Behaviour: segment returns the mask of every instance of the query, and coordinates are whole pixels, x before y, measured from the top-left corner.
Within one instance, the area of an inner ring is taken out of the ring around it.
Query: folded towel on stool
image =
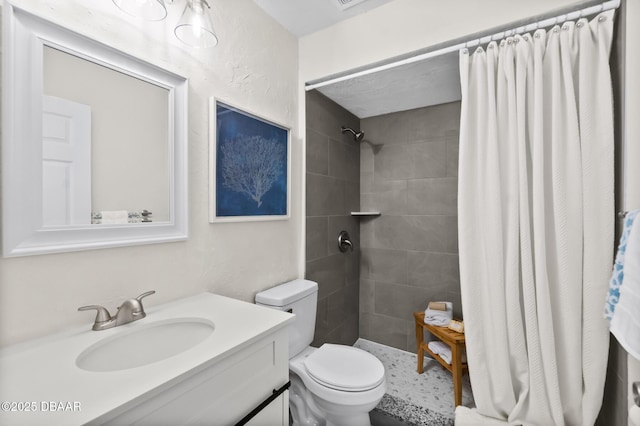
[[[451,364],[452,360],[452,356],[451,349],[446,343],[439,341],[430,341],[427,345],[430,350],[435,354],[439,355],[447,364]],[[465,363],[466,361],[466,353],[462,353],[462,362]]]
[[[451,302],[437,302],[446,304],[446,310],[440,310],[427,308],[425,311],[424,323],[437,326],[448,326],[453,317],[452,304]]]

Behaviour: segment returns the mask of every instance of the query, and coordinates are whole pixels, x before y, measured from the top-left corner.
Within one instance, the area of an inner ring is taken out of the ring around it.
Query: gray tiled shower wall
[[[326,342],[352,345],[359,338],[359,221],[351,216],[349,212],[358,210],[360,203],[360,147],[351,134],[341,135],[341,125],[359,129],[361,120],[315,90],[306,94],[306,169],[306,278],[319,283],[318,303],[314,347]],[[338,249],[337,237],[340,230],[347,230],[355,246],[354,252],[341,253]]]
[[[457,169],[460,102],[367,118],[361,120],[318,92],[313,91],[306,94],[307,153],[306,158],[306,277],[319,283],[318,308],[314,346],[327,342],[352,344],[360,337],[415,353],[415,337],[412,312],[424,309],[429,300],[453,301],[455,317],[461,317],[460,292],[457,247]],[[337,234],[343,229],[349,231],[355,246],[354,252],[340,253],[337,247]],[[340,134],[341,125],[366,131],[364,141],[356,144],[351,134]],[[373,210],[383,212],[381,217],[356,219],[349,212]]]
[[[373,210],[382,212],[382,216],[361,220],[360,307],[360,337],[411,352],[416,352],[413,312],[424,310],[428,301],[443,300],[454,302],[454,317],[461,318],[461,311],[457,235],[457,173],[460,102],[445,104],[362,119],[361,124],[367,142],[360,146],[360,206],[363,211]]]

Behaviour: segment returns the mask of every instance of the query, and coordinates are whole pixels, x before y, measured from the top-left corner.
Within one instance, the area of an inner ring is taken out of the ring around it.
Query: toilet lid
[[[329,344],[324,344],[305,359],[304,363],[309,376],[317,382],[333,389],[348,391],[362,391],[372,389],[384,381],[384,368],[381,362],[374,356],[362,350],[348,346]]]

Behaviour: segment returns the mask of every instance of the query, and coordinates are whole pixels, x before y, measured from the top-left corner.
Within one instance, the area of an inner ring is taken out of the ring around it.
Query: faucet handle
[[[96,321],[97,322],[102,322],[107,321],[111,319],[111,316],[107,309],[102,306],[98,305],[90,305],[86,306],[78,307],[78,311],[85,311],[94,309],[97,310]]]
[[[342,252],[346,252],[349,248],[353,253],[353,244],[350,239],[348,232],[343,230],[339,233],[338,238],[338,247],[341,253]]]
[[[137,300],[139,305],[139,314],[143,315],[142,316],[142,317],[146,316],[142,302],[142,299],[148,296],[152,295],[156,293],[155,291],[148,291],[138,296],[135,300]]]
[[[94,323],[93,329],[96,330],[100,325],[112,320],[112,318],[108,310],[102,306],[98,305],[90,305],[86,306],[78,307],[78,311],[84,311],[91,310],[95,309],[97,311],[96,316]]]
[[[136,299],[140,302],[141,302],[143,298],[154,294],[157,292],[155,291],[149,291],[139,295]]]

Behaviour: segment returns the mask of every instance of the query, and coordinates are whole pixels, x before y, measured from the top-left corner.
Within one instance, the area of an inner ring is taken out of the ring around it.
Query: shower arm
[[[349,127],[341,126],[341,131],[344,135],[344,133],[348,132],[352,133],[356,142],[360,142],[364,136],[364,132],[360,131],[357,132],[353,129]]]

